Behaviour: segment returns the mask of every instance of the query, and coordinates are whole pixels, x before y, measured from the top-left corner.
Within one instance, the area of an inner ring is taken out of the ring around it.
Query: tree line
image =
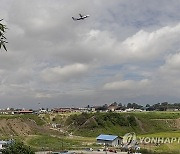
[[[105,105],[95,107],[97,111],[100,110],[104,111],[109,109],[110,106],[114,106],[116,110],[122,110],[131,109],[129,108],[134,109],[138,109],[150,111],[155,111],[153,110],[160,111],[167,111],[169,109],[175,109],[180,110],[180,103],[170,103],[166,102],[158,103],[152,105],[148,104],[144,105],[141,105],[137,103],[130,103],[124,104],[115,102],[109,105],[107,104],[103,104]]]

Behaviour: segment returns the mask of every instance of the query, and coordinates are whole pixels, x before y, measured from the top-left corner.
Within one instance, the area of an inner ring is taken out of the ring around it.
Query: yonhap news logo
[[[180,137],[139,137],[139,143],[146,144],[169,144],[176,143],[180,143]]]
[[[134,146],[137,142],[137,138],[135,133],[133,132],[129,133],[128,133],[123,136],[123,138],[122,142],[124,146]]]
[[[133,132],[129,133],[128,133],[123,136],[123,138],[122,143],[124,147],[132,147],[140,143],[141,144],[165,144],[180,143],[180,137],[150,137],[146,136],[142,137],[137,137],[137,135]]]

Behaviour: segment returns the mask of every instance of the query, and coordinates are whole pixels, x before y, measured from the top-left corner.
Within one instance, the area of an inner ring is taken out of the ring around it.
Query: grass
[[[140,128],[136,127],[133,128],[121,126],[121,127],[116,125],[114,126],[102,128],[92,129],[93,130],[85,129],[81,129],[77,131],[73,132],[76,136],[77,135],[85,137],[96,137],[101,134],[112,134],[120,136],[124,136],[124,134],[131,132],[136,132],[134,131]]]
[[[157,153],[161,153],[166,154],[164,153],[171,154],[180,154],[180,131],[174,131],[170,132],[162,132],[150,134],[138,135],[138,138],[141,139],[144,137],[153,138],[164,138],[164,142],[165,140],[166,142],[165,144],[161,143],[160,144],[160,145],[150,144],[145,144],[147,145],[142,144],[141,147],[144,148],[151,150]],[[172,138],[176,138],[176,141],[172,141]]]
[[[134,114],[132,115],[134,115],[140,119],[175,119],[180,118],[180,112],[175,112],[159,111],[154,111],[152,112],[135,112],[129,113],[127,114]],[[119,113],[122,114],[124,114],[125,113],[123,113]],[[126,114],[125,112],[126,115],[127,113]]]
[[[96,138],[94,137],[88,137],[74,136],[68,136],[65,138],[72,140],[84,142],[95,143],[96,142]]]
[[[74,138],[61,137],[45,135],[35,135],[37,136],[32,136],[26,140],[26,143],[30,146],[37,150],[43,150],[41,149],[48,150],[57,150],[74,149],[79,149],[87,147],[95,142],[95,139],[91,138],[73,137]]]
[[[161,154],[180,154],[180,150],[179,145],[180,147],[179,143],[174,143],[170,144],[162,144],[157,146],[151,145],[142,145],[142,148],[147,150],[150,151],[152,152],[150,153]]]
[[[80,123],[81,121],[85,119],[85,122],[88,118],[82,116],[84,115],[79,115],[74,117],[72,116],[69,117],[68,121],[70,121],[70,123],[76,123],[76,124],[73,129],[73,125],[69,131],[74,133],[76,135],[92,137],[94,137],[102,133],[107,134],[115,134],[121,136],[129,132],[134,132],[138,134],[146,134],[162,132],[170,132],[178,130],[177,126],[175,126],[176,121],[175,120],[179,118],[180,118],[180,112],[134,112],[130,113],[122,113],[114,114],[106,113],[90,114],[90,118],[94,115],[96,120],[95,123],[94,121],[87,123],[86,121],[86,125],[82,127],[82,124],[77,125],[78,121]],[[114,124],[111,120],[124,118],[126,120],[128,116],[132,116],[139,120],[138,121],[136,121],[137,125],[131,125],[128,121],[124,121],[126,125],[117,124],[117,123]],[[101,120],[105,117],[107,117],[110,119],[106,120]],[[101,122],[99,125],[99,121]],[[92,122],[94,122],[93,126]],[[120,116],[117,115],[119,114]]]
[[[180,131],[172,131],[170,132],[162,132],[150,134],[146,134],[138,135],[138,137],[179,137],[180,139]]]
[[[25,120],[30,119],[35,121],[37,125],[41,126],[45,124],[46,122],[46,121],[42,119],[38,116],[34,114],[27,114],[23,115],[20,115],[21,118]]]
[[[78,136],[68,137],[61,136],[61,137],[45,135],[35,135],[37,136],[32,136],[27,139],[26,143],[32,147],[37,150],[61,150],[78,149],[82,149],[88,147],[90,147],[97,148],[97,144],[95,147],[96,140],[95,137],[82,137]],[[153,151],[152,153],[163,154],[165,154],[165,152],[168,154],[176,154],[180,153],[179,147],[180,143],[174,142],[171,144],[163,144],[156,146],[152,144],[141,145],[141,148],[144,148]],[[178,137],[180,136],[180,132],[176,131],[178,132],[165,132],[150,134],[145,134],[149,137]],[[144,137],[146,135],[140,135],[140,136],[137,137]]]
[[[178,153],[176,154],[180,153],[180,143],[173,143],[171,144],[162,144],[154,149],[154,151],[161,152],[169,151],[170,152],[174,154]]]
[[[18,118],[16,119],[20,118],[26,120],[30,119],[35,121],[37,125],[41,126],[45,124],[45,121],[41,119],[38,115],[32,114],[23,114],[21,115],[0,115],[0,119],[14,119]]]

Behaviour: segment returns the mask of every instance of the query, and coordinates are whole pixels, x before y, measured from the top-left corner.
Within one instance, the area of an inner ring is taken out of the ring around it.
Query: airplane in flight
[[[75,21],[79,20],[83,20],[91,15],[83,15],[79,14],[79,16],[81,17],[77,18],[72,17],[73,20]]]

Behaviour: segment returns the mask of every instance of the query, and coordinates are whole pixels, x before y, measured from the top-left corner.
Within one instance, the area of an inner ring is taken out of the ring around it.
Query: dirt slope
[[[12,136],[10,135],[17,136],[22,136],[33,135],[37,133],[47,133],[45,132],[49,131],[49,127],[47,125],[39,126],[38,126],[34,120],[28,119],[14,118],[10,119],[2,118],[4,119],[0,119],[0,136]]]

